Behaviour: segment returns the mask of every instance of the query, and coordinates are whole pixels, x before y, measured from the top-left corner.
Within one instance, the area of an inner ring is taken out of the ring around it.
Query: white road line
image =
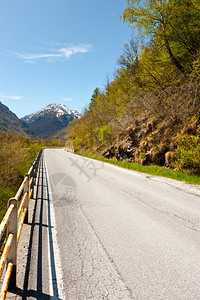
[[[49,192],[49,201],[51,216],[52,237],[52,241],[50,241],[51,237],[48,235],[49,244],[48,242],[49,263],[49,267],[50,265],[49,272],[49,283],[50,291],[51,295],[54,295],[55,291],[54,293],[55,287],[54,288],[55,279],[56,279],[59,298],[60,299],[65,299],[64,295],[63,278],[63,274],[61,260],[60,249],[58,245],[57,234],[55,216],[54,207],[53,205],[51,195],[52,197],[52,192],[50,183],[48,170],[47,166],[45,162],[45,158],[44,157],[44,162],[46,174],[46,178]],[[56,274],[56,278],[52,278],[52,269],[51,258],[50,243],[53,243],[55,264]],[[56,296],[55,299],[58,299]],[[51,299],[53,299],[52,296]]]

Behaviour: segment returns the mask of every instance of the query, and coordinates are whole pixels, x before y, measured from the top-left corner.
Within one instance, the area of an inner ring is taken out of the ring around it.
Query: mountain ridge
[[[81,116],[77,110],[73,110],[68,108],[63,104],[58,104],[52,103],[38,111],[33,113],[29,115],[24,116],[21,120],[25,121],[29,127],[33,130],[38,137],[43,138],[48,138],[68,125],[72,120],[77,119]]]
[[[10,132],[14,134],[19,135],[29,136],[33,137],[34,135],[33,131],[30,129],[26,122],[18,118],[15,113],[14,113],[5,105],[0,101],[0,131],[6,132]]]

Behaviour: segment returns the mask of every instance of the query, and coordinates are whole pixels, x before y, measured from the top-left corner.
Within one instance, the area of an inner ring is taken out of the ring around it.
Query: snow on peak
[[[74,117],[74,119],[79,118],[80,118],[80,113],[79,115],[78,111],[67,108],[64,104],[60,104],[58,105],[54,103],[51,103],[46,107],[42,109],[41,110],[26,116],[21,119],[25,120],[27,123],[31,123],[33,122],[40,117],[45,116],[43,115],[53,114],[58,118],[60,118],[65,115],[68,115]]]

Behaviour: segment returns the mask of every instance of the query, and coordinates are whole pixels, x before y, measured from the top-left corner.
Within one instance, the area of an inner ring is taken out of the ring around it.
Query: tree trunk
[[[179,70],[180,71],[184,74],[186,73],[186,71],[184,67],[180,64],[174,56],[173,54],[167,38],[164,22],[163,16],[161,14],[161,20],[163,35],[165,43],[165,45],[167,49],[169,55],[173,63]]]

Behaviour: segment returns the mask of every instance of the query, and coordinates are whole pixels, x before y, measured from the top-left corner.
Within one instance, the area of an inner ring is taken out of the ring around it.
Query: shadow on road
[[[60,299],[58,295],[58,289],[55,265],[54,248],[52,234],[52,230],[50,206],[49,190],[48,186],[43,158],[41,158],[38,173],[38,178],[35,192],[34,197],[31,201],[35,201],[35,203],[32,218],[30,236],[26,266],[24,279],[23,290],[18,288],[17,294],[22,297],[22,299],[32,298],[37,299]],[[50,295],[49,290],[52,291]]]

